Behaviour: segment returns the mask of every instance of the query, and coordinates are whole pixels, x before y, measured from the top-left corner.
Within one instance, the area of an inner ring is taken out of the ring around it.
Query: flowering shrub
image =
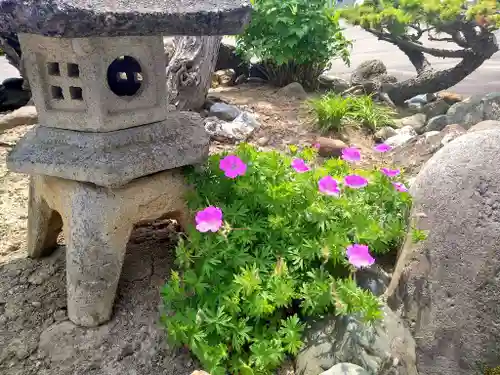
[[[356,269],[373,264],[377,255],[387,253],[398,246],[405,232],[407,212],[411,201],[410,195],[392,185],[405,186],[397,179],[399,171],[393,169],[366,171],[356,169],[356,162],[362,158],[357,149],[346,150],[344,160],[329,159],[322,165],[317,165],[315,148],[309,148],[287,155],[277,152],[259,152],[248,145],[240,145],[234,155],[212,155],[206,168],[191,171],[187,177],[197,187],[187,201],[196,213],[196,226],[189,230],[187,239],[181,240],[176,250],[176,263],[181,271],[173,271],[171,278],[162,290],[164,301],[163,321],[173,342],[188,346],[211,375],[236,374],[268,374],[281,363],[285,356],[297,354],[302,345],[303,319],[329,312],[340,314],[357,313],[368,322],[380,317],[379,300],[369,292],[358,288],[354,277]]]

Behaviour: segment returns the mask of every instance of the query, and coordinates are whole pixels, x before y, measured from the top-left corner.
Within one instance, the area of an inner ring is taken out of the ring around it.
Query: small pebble
[[[42,307],[41,306],[41,302],[37,301],[33,301],[32,303],[31,301],[31,305],[36,308]]]
[[[265,136],[262,137],[257,140],[257,144],[260,146],[265,146],[269,143],[270,139],[269,137]]]

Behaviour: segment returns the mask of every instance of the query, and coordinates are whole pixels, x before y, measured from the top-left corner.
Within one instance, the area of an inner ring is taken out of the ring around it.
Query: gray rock
[[[444,136],[441,141],[441,145],[443,146],[462,135],[466,133],[466,130],[459,125],[455,124],[451,124],[446,126],[441,133],[445,135]]]
[[[336,93],[341,93],[348,89],[350,85],[348,81],[344,79],[326,74],[321,74],[318,79],[320,83],[320,88]]]
[[[448,124],[456,123],[464,127],[466,130],[484,119],[484,114],[482,100],[482,96],[473,96],[461,102],[456,103],[452,105],[449,109],[447,113],[448,120]]]
[[[388,292],[390,306],[400,310],[403,317],[412,328],[417,347],[417,367],[420,374],[431,375],[469,375],[475,373],[478,363],[488,367],[498,366],[500,355],[500,331],[498,327],[500,312],[500,282],[498,276],[500,265],[500,174],[498,167],[500,163],[500,129],[491,129],[464,134],[446,145],[429,160],[420,172],[411,188],[414,204],[412,219],[418,229],[427,231],[428,236],[425,241],[414,244],[409,233],[400,256]]]
[[[393,153],[393,163],[399,167],[404,169],[407,175],[416,175],[420,169],[432,156],[436,152],[442,147],[441,141],[446,134],[439,132],[434,131],[426,133],[418,138],[414,138],[401,147],[398,147]]]
[[[267,145],[270,141],[270,137],[266,136],[262,136],[264,137],[260,137],[257,141],[257,144],[262,147]]]
[[[449,123],[456,123],[462,126],[467,130],[472,126],[484,120],[500,120],[500,93],[492,93],[485,96],[474,96],[451,106],[447,113],[449,119]]]
[[[437,115],[439,116],[432,117],[427,123],[425,127],[425,132],[434,131],[441,131],[446,126],[451,123],[448,121],[450,121],[449,116],[445,115]]]
[[[246,141],[254,131],[260,127],[260,123],[250,114],[246,112],[241,112],[237,118],[230,122],[225,121],[215,117],[209,117],[205,119],[205,129],[210,136],[216,138],[220,138],[235,141]]]
[[[374,135],[374,140],[378,142],[383,142],[387,139],[396,135],[397,135],[397,131],[393,128],[389,126],[387,126],[380,128]]]
[[[423,113],[418,113],[401,119],[395,120],[395,123],[398,128],[402,128],[407,126],[411,126],[416,132],[417,134],[421,134],[424,132],[424,128],[426,124],[426,120],[427,118],[425,114]]]
[[[293,82],[278,90],[277,95],[285,97],[294,98],[303,100],[307,98],[308,95],[300,83],[296,82]]]
[[[209,116],[214,116],[222,120],[229,121],[233,121],[242,112],[236,107],[225,103],[219,102],[214,104],[210,107]]]
[[[418,135],[414,128],[410,125],[407,125],[397,131],[397,135],[391,137],[386,140],[385,143],[395,148],[403,146],[409,142],[417,137]]]
[[[362,289],[369,291],[373,294],[377,296],[384,294],[391,280],[391,278],[381,267],[375,264],[370,267],[363,268],[357,271],[355,275],[357,284]]]
[[[7,158],[7,168],[17,172],[29,174],[41,174],[73,180],[93,183],[100,186],[111,187],[121,186],[137,178],[165,170],[199,162],[205,159],[208,153],[209,138],[204,129],[201,117],[195,112],[170,112],[166,121],[105,133],[82,132],[38,126],[29,131],[16,145]]]
[[[366,325],[353,317],[326,317],[313,323],[305,329],[305,346],[296,357],[296,373],[302,375],[317,375],[329,369],[337,363],[346,362],[356,364],[362,367],[371,375],[376,375],[386,370],[388,374],[409,375],[417,375],[415,364],[415,350],[414,341],[410,334],[396,314],[386,306],[383,306],[383,319],[373,325]]]
[[[500,127],[500,121],[492,120],[486,120],[478,123],[469,128],[468,132],[473,132],[478,131],[492,129],[499,129]]]
[[[421,107],[426,104],[433,101],[436,98],[435,94],[429,93],[425,94],[423,94],[417,95],[407,100],[406,103],[410,106],[417,106]]]
[[[323,372],[319,375],[371,375],[361,367],[357,365],[350,363],[338,363],[328,370],[324,372]]]
[[[429,103],[423,106],[421,110],[426,116],[429,119],[439,115],[445,115],[450,107],[450,105],[443,99],[440,98],[435,101]]]
[[[229,35],[238,34],[250,19],[251,6],[248,0],[216,0],[208,2],[201,1],[159,0],[123,1],[117,2],[110,8],[108,1],[94,1],[90,7],[87,0],[34,0],[22,1],[0,0],[0,33],[20,32],[43,35],[53,37],[63,37],[72,38],[77,37],[139,35]]]
[[[350,80],[352,85],[360,84],[364,81],[369,80],[373,80],[382,75],[387,74],[387,69],[384,63],[380,60],[372,59],[363,62],[355,68],[351,76]]]

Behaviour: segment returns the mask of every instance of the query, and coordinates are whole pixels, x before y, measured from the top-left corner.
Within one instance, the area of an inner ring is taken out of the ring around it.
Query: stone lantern
[[[127,243],[134,224],[161,217],[174,217],[184,226],[188,219],[184,198],[186,187],[179,167],[203,161],[207,157],[209,140],[199,114],[188,112],[168,111],[163,35],[229,35],[239,33],[248,21],[251,8],[247,0],[0,0],[0,32],[18,32],[26,71],[40,122],[22,138],[7,157],[8,169],[30,175],[28,230],[28,252],[31,257],[47,256],[55,248],[58,234],[63,230],[66,246],[68,317],[77,325],[96,326],[110,319]]]

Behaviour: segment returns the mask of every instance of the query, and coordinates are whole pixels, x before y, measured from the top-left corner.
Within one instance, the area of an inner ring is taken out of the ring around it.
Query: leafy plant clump
[[[302,345],[303,319],[330,312],[340,315],[357,313],[368,322],[380,318],[379,301],[372,293],[357,288],[354,275],[354,266],[372,264],[375,259],[368,253],[368,249],[374,256],[386,253],[398,247],[406,229],[406,218],[411,199],[403,185],[394,181],[394,176],[400,171],[387,169],[367,171],[357,170],[343,160],[329,160],[315,167],[316,148],[307,148],[300,152],[292,147],[292,156],[274,151],[260,153],[249,145],[241,144],[234,155],[211,155],[206,167],[190,171],[187,178],[196,187],[188,201],[192,210],[197,211],[195,228],[189,228],[187,239],[181,240],[176,250],[176,263],[178,267],[162,290],[164,302],[162,319],[172,343],[188,346],[211,375],[240,374],[246,375],[269,374],[289,355],[296,355]],[[350,150],[350,158],[356,158],[356,150]]]
[[[351,42],[344,38],[339,22],[339,15],[334,9],[327,6],[327,1],[323,0],[253,0],[252,19],[243,34],[238,37],[237,42],[238,51],[248,60],[256,57],[260,62],[268,79],[271,83],[281,87],[295,81],[301,83],[305,88],[317,88],[319,75],[329,66],[331,60],[335,58],[342,58],[348,65]]]
[[[310,107],[315,116],[319,129],[324,132],[333,131],[339,132],[346,123],[356,124],[370,131],[375,131],[384,126],[390,126],[394,125],[393,117],[396,113],[392,109],[387,106],[375,103],[371,96],[350,96],[344,97],[338,94],[328,93],[321,97],[309,101]]]

